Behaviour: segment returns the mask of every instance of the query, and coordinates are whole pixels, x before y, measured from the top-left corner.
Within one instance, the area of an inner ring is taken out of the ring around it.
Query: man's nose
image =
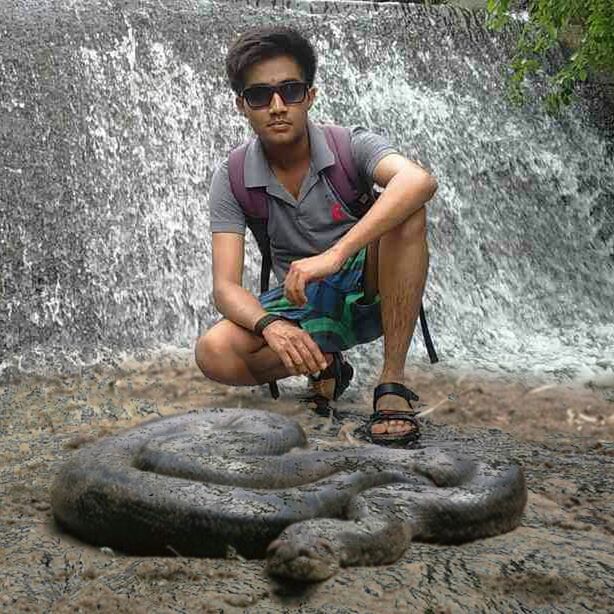
[[[271,100],[270,107],[269,107],[272,112],[279,112],[285,110],[286,106],[281,96],[278,92],[274,92],[273,96]]]

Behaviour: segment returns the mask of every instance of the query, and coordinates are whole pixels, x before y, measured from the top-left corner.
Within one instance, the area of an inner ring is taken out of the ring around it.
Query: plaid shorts
[[[283,285],[274,288],[262,294],[259,298],[261,304],[267,312],[279,315],[296,322],[311,335],[323,352],[337,352],[375,340],[383,334],[381,320],[379,295],[370,303],[364,303],[363,274],[366,252],[365,248],[346,261],[341,269],[336,273],[319,281],[308,284],[305,291],[308,301],[305,306],[298,307],[287,300],[283,293]]]

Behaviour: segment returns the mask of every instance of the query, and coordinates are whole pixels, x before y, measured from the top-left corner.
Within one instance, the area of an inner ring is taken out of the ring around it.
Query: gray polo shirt
[[[310,167],[296,199],[282,186],[270,168],[259,139],[253,140],[247,150],[245,160],[245,184],[247,188],[265,186],[268,199],[269,213],[267,229],[270,239],[274,273],[281,284],[292,261],[319,254],[334,245],[357,221],[337,199],[326,178],[319,174],[323,169],[334,164],[334,155],[329,147],[322,129],[310,122],[308,126],[311,152]],[[245,235],[246,220],[242,209],[232,194],[228,173],[228,161],[224,161],[215,172],[210,191],[210,215],[212,232],[229,232]],[[351,130],[351,151],[357,169],[365,185],[371,188],[374,183],[373,172],[379,161],[386,155],[397,152],[386,139],[363,128],[357,127]]]

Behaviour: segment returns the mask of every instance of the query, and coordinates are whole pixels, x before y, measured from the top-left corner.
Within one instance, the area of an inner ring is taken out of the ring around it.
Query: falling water
[[[579,104],[555,121],[538,105],[517,109],[507,102],[502,74],[512,49],[513,30],[498,35],[482,28],[483,15],[446,7],[318,2],[226,3],[193,0],[124,2],[119,0],[55,1],[11,0],[0,11],[0,373],[64,370],[165,347],[187,348],[218,317],[212,301],[208,190],[214,168],[249,134],[243,118],[236,113],[223,70],[225,54],[238,33],[255,24],[281,23],[299,26],[315,43],[320,59],[314,120],[362,125],[387,135],[399,150],[426,163],[439,180],[438,196],[428,205],[431,260],[425,303],[437,348],[444,364],[500,372],[584,379],[614,373],[614,161],[607,154],[605,140]],[[245,282],[255,288],[260,260],[250,241]],[[380,358],[379,343],[351,358],[365,371]],[[426,361],[419,333],[409,360]]]

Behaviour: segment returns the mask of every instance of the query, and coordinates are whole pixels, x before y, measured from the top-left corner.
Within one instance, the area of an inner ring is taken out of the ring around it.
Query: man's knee
[[[214,329],[208,331],[197,339],[195,347],[195,359],[199,368],[205,376],[211,379],[217,379],[215,366],[223,352],[223,348],[220,340]]]
[[[218,324],[197,339],[195,347],[195,359],[198,366],[202,372],[207,378],[223,383],[231,383],[234,358],[234,349],[232,341],[232,335],[225,327]]]
[[[195,359],[198,366],[205,376],[217,382],[233,385],[240,383],[243,379],[242,370],[246,360],[250,354],[258,350],[265,343],[258,338],[251,335],[243,329],[227,320],[223,320],[197,339],[195,347]]]

